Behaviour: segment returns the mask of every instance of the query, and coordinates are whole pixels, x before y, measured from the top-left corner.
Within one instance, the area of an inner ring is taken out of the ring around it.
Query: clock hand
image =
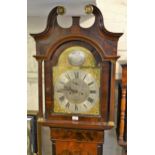
[[[56,90],[59,92],[67,91],[71,91],[71,88],[69,87],[64,86],[64,88],[62,89]]]
[[[73,93],[77,93],[78,91],[74,89],[73,89],[70,87],[64,87],[64,90],[71,91]]]

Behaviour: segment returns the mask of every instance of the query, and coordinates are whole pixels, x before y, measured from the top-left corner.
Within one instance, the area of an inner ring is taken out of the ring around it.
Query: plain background
[[[128,51],[127,50],[128,56],[128,155],[140,154],[141,155],[148,155],[155,154],[154,144],[155,136],[155,98],[154,100],[155,92],[155,52],[155,22],[154,18],[155,12],[155,5],[153,0],[141,1],[130,0],[128,3]],[[26,1],[15,0],[13,1],[1,1],[0,10],[0,41],[1,45],[0,52],[0,92],[0,105],[1,103],[0,112],[1,123],[0,130],[0,154],[5,155],[26,155],[27,151],[26,150],[27,145],[26,136],[27,135],[26,131],[27,121],[26,122],[27,104],[27,64],[27,8]]]

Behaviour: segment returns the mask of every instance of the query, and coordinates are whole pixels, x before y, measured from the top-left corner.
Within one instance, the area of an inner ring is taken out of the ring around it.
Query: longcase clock
[[[123,34],[119,33],[113,33],[106,30],[104,26],[102,14],[96,6],[89,6],[95,17],[95,23],[89,28],[82,28],[79,23],[80,17],[72,17],[73,23],[70,28],[62,28],[57,22],[57,16],[63,12],[63,7],[55,7],[50,13],[48,17],[46,29],[42,33],[30,35],[36,40],[36,53],[35,57],[38,62],[38,82],[39,104],[38,134],[40,133],[41,126],[48,126],[50,129],[50,138],[52,142],[53,151],[53,155],[102,155],[102,146],[104,142],[104,130],[112,128],[114,125],[114,109],[115,65],[118,58],[117,53],[117,44],[119,37]],[[41,135],[39,134],[38,135],[39,149],[38,155],[42,155],[41,148]],[[42,79],[42,65],[44,62],[44,82]],[[43,99],[43,82],[45,87],[45,98]],[[45,101],[45,114],[43,114],[43,100]]]

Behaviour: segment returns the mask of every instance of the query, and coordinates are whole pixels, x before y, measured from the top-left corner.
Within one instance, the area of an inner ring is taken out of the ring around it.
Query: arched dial
[[[61,108],[62,108],[66,111],[72,113],[80,113],[89,111],[96,103],[98,101],[99,95],[99,88],[95,80],[91,74],[81,70],[70,70],[72,71],[68,71],[60,75],[60,76],[55,84],[55,96]]]

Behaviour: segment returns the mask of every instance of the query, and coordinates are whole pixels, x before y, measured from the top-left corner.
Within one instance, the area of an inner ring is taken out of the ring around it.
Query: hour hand
[[[73,93],[77,93],[78,91],[74,89],[73,89],[70,87],[65,87],[67,91],[71,91]]]

